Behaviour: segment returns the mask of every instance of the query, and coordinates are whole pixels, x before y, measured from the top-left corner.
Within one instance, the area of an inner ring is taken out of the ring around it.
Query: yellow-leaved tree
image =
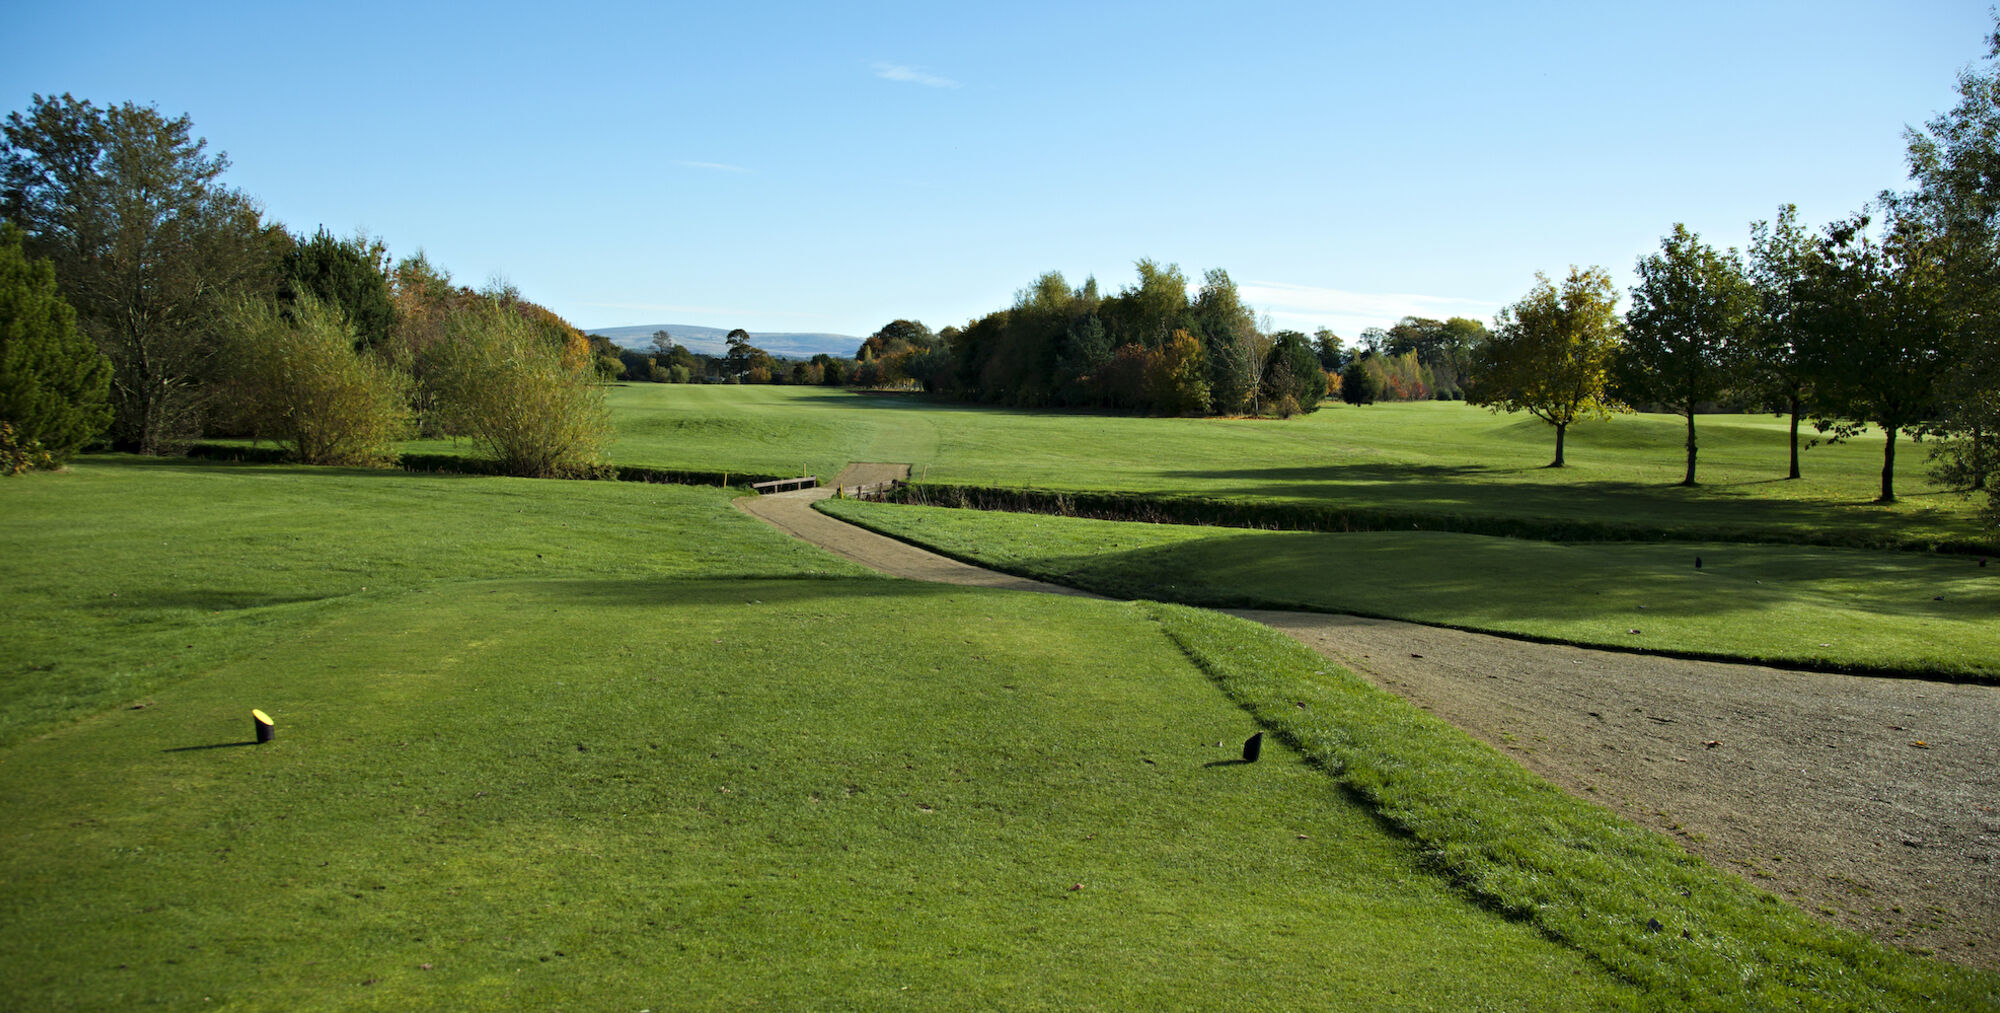
[[[1581,270],[1573,266],[1560,289],[1538,271],[1536,285],[1523,299],[1499,311],[1496,333],[1481,345],[1467,401],[1499,411],[1525,411],[1556,428],[1556,453],[1549,467],[1565,466],[1564,445],[1567,428],[1578,420],[1628,410],[1607,392],[1611,369],[1622,339],[1622,323],[1616,308],[1617,292],[1607,272],[1599,266]]]

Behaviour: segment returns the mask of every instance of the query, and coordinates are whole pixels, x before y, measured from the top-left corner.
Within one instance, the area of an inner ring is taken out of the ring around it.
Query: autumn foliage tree
[[[1568,427],[1581,419],[1625,410],[1609,393],[1610,372],[1620,345],[1622,326],[1616,310],[1617,293],[1608,274],[1600,266],[1581,271],[1573,266],[1560,289],[1538,272],[1536,284],[1525,298],[1501,310],[1496,319],[1498,330],[1479,348],[1477,382],[1467,400],[1500,411],[1525,411],[1556,428],[1556,446],[1551,468],[1565,467],[1564,443]]]
[[[602,467],[602,452],[611,435],[610,417],[591,357],[573,351],[565,336],[503,301],[491,300],[472,304],[454,313],[446,323],[446,338],[429,353],[424,379],[447,432],[468,436],[508,473],[525,477],[587,476]]]

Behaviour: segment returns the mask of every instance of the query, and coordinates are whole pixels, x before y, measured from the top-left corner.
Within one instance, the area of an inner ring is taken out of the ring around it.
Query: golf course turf
[[[0,960],[19,1004],[36,1008],[800,1008],[2000,1009],[1996,977],[1897,952],[1815,921],[1607,812],[1551,789],[1496,753],[1263,628],[1198,610],[925,585],[883,578],[780,536],[730,508],[728,490],[101,457],[0,487],[7,681],[0,689]],[[1069,449],[1108,420],[937,408],[854,394],[619,390],[619,463],[780,473],[861,460],[933,461],[985,439],[956,480],[998,483],[1001,458],[1041,438],[1009,427],[1069,426]],[[1968,530],[1970,512],[1941,499],[1888,513],[1953,538]],[[1221,546],[1196,557],[1203,574],[1264,549]],[[252,707],[274,716],[276,740],[250,746]],[[1244,737],[1269,732],[1260,763],[1238,761]],[[941,420],[977,419],[962,443]],[[826,441],[817,460],[790,440]],[[1047,548],[1012,534],[1023,558]]]

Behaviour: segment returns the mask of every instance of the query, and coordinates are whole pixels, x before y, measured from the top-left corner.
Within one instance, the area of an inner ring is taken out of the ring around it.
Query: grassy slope
[[[1702,487],[1680,488],[1684,434],[1678,416],[1630,415],[1573,427],[1565,470],[1545,469],[1553,444],[1550,428],[1526,416],[1502,416],[1454,402],[1331,407],[1291,420],[1158,419],[985,409],[902,397],[802,388],[630,385],[611,392],[621,438],[611,452],[620,463],[709,468],[732,462],[746,470],[831,474],[849,460],[906,461],[931,481],[973,485],[1137,492],[1341,505],[1449,515],[1516,516],[1615,522],[1636,517],[1656,526],[1761,531],[1775,539],[1828,527],[1880,540],[1993,538],[1977,532],[1968,500],[1928,484],[1921,448],[1905,443],[1898,458],[1900,504],[1875,506],[1882,447],[1876,438],[1807,451],[1802,481],[1786,482],[1785,422],[1758,415],[1701,418]]]
[[[8,671],[1,710],[17,733],[68,715],[91,715],[0,750],[0,959],[12,1003],[39,1007],[452,1008],[1193,1008],[1223,997],[1249,1008],[1608,1008],[1645,1002],[1582,951],[1466,902],[1360,804],[1280,747],[1256,767],[1223,764],[1252,725],[1136,606],[920,586],[865,575],[766,530],[704,490],[104,460],[7,485],[7,602],[8,658],[70,639],[80,652],[46,669]],[[277,742],[243,748],[253,705],[278,718]],[[53,678],[73,685],[53,701],[28,687]],[[155,649],[179,643],[178,659],[143,668]],[[143,693],[142,709],[104,706]]]
[[[0,628],[7,630],[8,649],[0,659],[0,744],[57,719],[126,701],[264,643],[326,609],[440,581],[506,576],[857,573],[851,565],[733,524],[735,512],[721,493],[610,483],[585,486],[388,472],[240,466],[111,456],[85,458],[68,474],[7,483],[0,518]]]
[[[2000,570],[1961,556],[1766,545],[1597,543],[1576,545],[1431,532],[1331,534],[1250,531],[835,501],[820,505],[831,514],[971,562],[1112,595],[1213,605],[1269,607],[1363,614],[1617,648],[1636,648],[1824,667],[1922,673],[2000,681]]]

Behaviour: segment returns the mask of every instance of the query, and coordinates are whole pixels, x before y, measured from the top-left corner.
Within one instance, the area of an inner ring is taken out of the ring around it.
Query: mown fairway
[[[1969,556],[1734,543],[1560,543],[1437,532],[1318,533],[1254,531],[839,501],[820,504],[833,515],[980,565],[1120,597],[1231,607],[1269,607],[1378,616],[1582,644],[1833,668],[1849,668],[2000,681],[2000,570]]]
[[[867,576],[739,517],[716,490],[99,460],[6,487],[7,717],[17,734],[58,725],[0,751],[0,957],[12,1005],[39,1008],[499,1008],[1189,1008],[1222,996],[1253,1007],[1522,1008],[1555,995],[1570,1009],[1624,1005],[1641,998],[1583,955],[1467,902],[1321,772],[1276,746],[1261,765],[1220,765],[1255,725],[1133,606],[932,588]],[[251,706],[276,716],[277,742],[247,747]]]
[[[1676,416],[1626,415],[1571,430],[1568,469],[1546,469],[1554,447],[1552,429],[1526,416],[1501,416],[1456,402],[1335,406],[1291,420],[1163,419],[984,409],[894,395],[873,395],[815,388],[629,385],[611,391],[619,435],[611,456],[620,463],[689,468],[737,467],[762,473],[831,475],[850,460],[907,462],[928,481],[1041,489],[1122,491],[1282,502],[1324,503],[1436,515],[1539,518],[1752,534],[1781,541],[1830,532],[1859,541],[1992,540],[1971,522],[1972,503],[1927,482],[1923,447],[1903,441],[1898,458],[1898,505],[1876,506],[1882,443],[1874,434],[1849,444],[1816,447],[1804,453],[1804,479],[1786,482],[1786,421],[1759,415],[1701,418],[1701,487],[1680,489],[1683,428]]]
[[[37,1008],[885,1008],[2000,1009],[1995,978],[1900,954],[1815,922],[1604,811],[1556,792],[1486,748],[1266,630],[1191,610],[913,585],[869,575],[740,516],[723,490],[101,458],[0,486],[5,677],[0,699],[0,960],[14,1004]],[[1009,485],[1046,460],[1101,458],[1138,488],[1170,488],[1173,454],[1273,461],[1360,414],[1274,423],[1120,419],[986,412],[815,390],[663,388],[619,390],[620,461],[712,470],[831,472],[847,459],[908,460],[959,481]],[[1187,572],[1230,594],[1257,590],[1258,538],[1328,537],[1145,527],[1141,542],[1047,518],[993,518],[1027,527],[959,535],[1121,580]],[[1493,456],[1511,423],[1447,406],[1408,406],[1411,424],[1471,434],[1466,451],[1406,446],[1409,457]],[[1808,555],[1785,571],[1865,592],[1884,578]],[[1301,583],[1343,551],[1286,543]],[[1501,483],[1423,494],[1506,506]],[[1257,727],[1272,733],[1261,764],[1228,763]],[[250,746],[249,708],[276,716],[278,741]],[[1404,606],[1462,609],[1472,602],[1430,589]],[[1582,467],[1551,480],[1573,500],[1594,487]],[[1520,556],[1503,575],[1559,565]],[[1402,567],[1410,545],[1370,550]],[[1251,495],[1314,495],[1254,482]],[[1867,489],[1866,464],[1839,481]]]

